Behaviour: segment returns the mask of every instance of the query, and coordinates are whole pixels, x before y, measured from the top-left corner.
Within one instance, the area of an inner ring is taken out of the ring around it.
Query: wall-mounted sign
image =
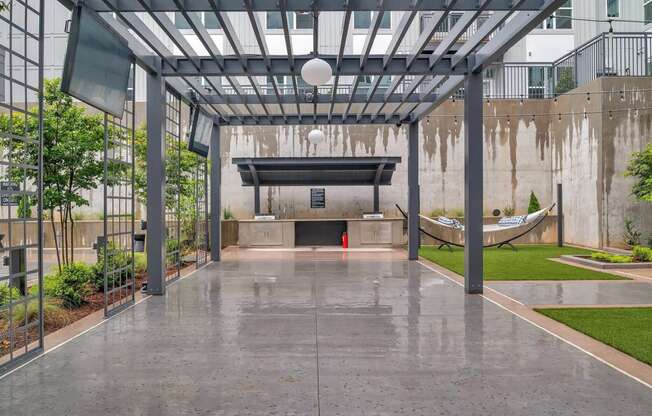
[[[20,191],[20,185],[13,182],[4,181],[0,181],[0,195],[1,193],[0,202],[1,206],[14,206],[18,205],[18,199],[19,199],[17,195],[10,195],[10,193]]]
[[[325,196],[325,188],[311,188],[311,209],[318,209],[326,207]]]

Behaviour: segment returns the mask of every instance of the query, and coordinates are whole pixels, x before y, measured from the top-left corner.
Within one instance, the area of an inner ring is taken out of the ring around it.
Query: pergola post
[[[166,234],[165,211],[165,180],[166,176],[165,165],[166,132],[165,123],[166,87],[163,78],[159,75],[147,74],[147,104],[146,108],[147,124],[147,194],[148,198],[147,209],[147,290],[148,294],[162,295],[165,291],[165,248]]]
[[[419,238],[419,207],[420,203],[419,186],[419,179],[418,175],[419,171],[418,139],[419,135],[419,125],[417,120],[409,125],[408,138],[408,256],[409,260],[418,260]]]
[[[465,220],[464,280],[466,293],[471,294],[482,293],[483,289],[483,77],[481,73],[470,73],[465,80],[464,121],[465,140],[464,145],[465,162],[464,193],[465,207],[464,212]]]
[[[210,240],[211,260],[218,263],[221,259],[221,165],[220,126],[215,124],[212,131],[212,135],[210,143],[210,157],[211,161],[210,176],[210,204],[211,208],[210,217]]]

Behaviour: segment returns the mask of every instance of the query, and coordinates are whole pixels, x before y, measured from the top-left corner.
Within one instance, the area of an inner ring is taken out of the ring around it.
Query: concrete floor
[[[221,264],[213,264],[170,287],[165,297],[152,297],[94,329],[0,380],[0,415],[52,415],[394,415],[648,415],[652,405],[652,390],[479,296],[465,296],[460,287],[416,262],[405,262],[403,252],[257,252],[241,250],[228,253]]]
[[[489,286],[527,305],[652,305],[652,282],[638,281],[577,281],[555,282],[531,282],[510,282],[490,283]]]

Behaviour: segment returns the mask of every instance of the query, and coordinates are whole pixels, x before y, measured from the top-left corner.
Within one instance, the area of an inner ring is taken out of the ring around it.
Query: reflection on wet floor
[[[522,282],[490,284],[490,287],[527,305],[635,305],[652,304],[652,282],[634,281],[601,282],[574,281],[570,282]]]
[[[266,252],[227,250],[222,263],[213,264],[169,287],[166,296],[151,298],[0,381],[0,414],[23,415],[29,414],[246,415],[470,415],[474,414],[527,415],[645,415],[652,406],[652,397],[646,387],[478,296],[466,296],[459,286],[415,262],[405,261],[405,252]]]

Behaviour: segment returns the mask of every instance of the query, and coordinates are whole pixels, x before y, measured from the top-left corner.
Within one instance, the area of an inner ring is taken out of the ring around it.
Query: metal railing
[[[496,99],[539,99],[552,98],[603,76],[652,76],[651,64],[652,56],[652,33],[636,33],[604,33],[599,35],[553,62],[518,62],[496,63],[484,71],[485,78],[484,93],[487,98]],[[352,85],[341,79],[337,89],[337,94],[349,95]],[[366,95],[371,85],[371,79],[360,82],[356,94]],[[294,94],[294,89],[291,83],[279,84],[279,94],[290,95]],[[401,95],[411,83],[413,77],[407,75],[396,90]],[[390,77],[386,77],[375,92],[379,95],[383,94],[390,83]],[[255,95],[255,90],[250,85],[242,85],[240,94]],[[318,94],[332,94],[332,85],[318,87]],[[299,91],[301,95],[314,93],[312,87],[299,85]],[[263,93],[272,95],[276,93],[271,84],[262,86]],[[416,92],[422,93],[431,77],[427,77]],[[225,94],[238,94],[231,87],[224,87]],[[463,97],[463,92],[455,96]]]

